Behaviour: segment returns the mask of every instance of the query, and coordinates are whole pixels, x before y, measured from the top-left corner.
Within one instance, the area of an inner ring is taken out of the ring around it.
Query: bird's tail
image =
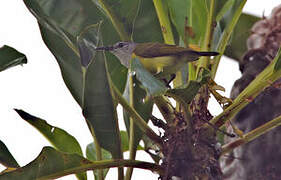
[[[197,53],[201,56],[216,56],[220,54],[217,52],[213,52],[209,51],[211,52],[199,52]]]

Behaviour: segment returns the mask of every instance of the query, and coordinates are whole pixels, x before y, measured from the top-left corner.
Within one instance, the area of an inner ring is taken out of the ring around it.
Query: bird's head
[[[122,64],[128,68],[129,66],[129,61],[131,60],[133,51],[136,47],[136,43],[132,42],[118,42],[112,46],[104,47],[97,47],[96,50],[102,50],[109,51],[113,54],[119,59]]]

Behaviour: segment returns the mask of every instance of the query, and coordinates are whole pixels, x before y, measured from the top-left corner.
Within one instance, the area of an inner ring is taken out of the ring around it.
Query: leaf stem
[[[213,27],[214,27],[213,24],[214,5],[214,0],[210,0],[210,7],[207,20],[206,31],[203,45],[202,50],[207,51],[209,51],[211,46],[210,44],[212,39]],[[202,57],[201,57],[198,63],[198,65],[196,71],[196,77],[197,77],[201,68],[207,68],[209,63],[210,57],[206,56]]]
[[[168,124],[174,123],[172,122],[176,119],[175,118],[174,110],[168,98],[166,98],[163,96],[157,96],[153,98],[153,100],[156,105],[164,118]]]
[[[135,142],[135,125],[134,121],[132,117],[129,117],[130,124],[129,139],[129,158],[130,160],[134,160],[136,155],[136,149],[134,148]],[[128,75],[129,85],[129,103],[131,107],[134,107],[134,95],[133,80],[131,68],[130,67],[128,71],[129,77]],[[133,172],[133,168],[132,167],[128,167],[126,172],[125,179],[126,180],[130,180]]]
[[[153,0],[153,1],[155,8],[160,24],[162,32],[162,33],[165,43],[170,44],[175,44],[175,43],[172,31],[171,24],[169,19],[168,14],[165,10],[164,7],[163,0]]]
[[[94,144],[96,149],[96,153],[97,159],[98,161],[102,160],[102,155],[101,148],[96,137],[94,130],[88,122],[89,121],[86,121],[88,125],[88,126],[90,129],[92,136],[94,139]],[[98,175],[98,179],[101,180],[103,180],[104,179],[103,172],[102,170],[97,170]]]
[[[252,141],[262,135],[268,132],[272,129],[277,127],[281,125],[281,116],[278,116],[278,117],[272,120],[257,128],[244,135],[243,137],[236,140],[227,144],[222,147],[222,154],[220,155],[223,155],[231,151],[235,148],[237,147],[245,144]]]
[[[89,164],[84,164],[80,166],[62,171],[58,173],[54,173],[50,175],[44,176],[37,179],[40,180],[55,179],[57,178],[68,175],[76,173],[84,172],[88,170],[92,170],[109,168],[116,167],[132,167],[144,169],[154,171],[152,172],[157,172],[162,175],[163,171],[161,167],[161,166],[156,164],[143,161],[131,160],[122,160],[124,159],[119,160],[115,159],[117,160],[111,160],[95,161]]]
[[[227,108],[220,114],[211,120],[210,122],[214,124],[218,127],[220,127],[226,122],[233,118],[238,112],[248,104],[261,92],[266,88],[272,85],[272,83],[281,77],[281,69],[275,70],[276,62],[280,63],[281,59],[281,48],[280,48],[276,56],[272,62],[250,83],[238,96],[228,108]]]
[[[166,8],[164,3],[163,0],[153,0],[153,1],[155,8],[160,24],[162,32],[162,33],[165,43],[170,44],[175,44],[175,42],[172,31],[171,24],[169,19],[167,10],[164,9]],[[181,77],[182,77],[181,73],[180,71],[176,73],[176,77],[173,82],[174,87],[181,85],[182,81]],[[178,104],[177,106],[177,110],[179,108]]]
[[[226,28],[222,35],[222,37],[217,49],[217,51],[221,53],[221,54],[215,57],[213,61],[214,61],[214,63],[211,68],[211,76],[213,80],[216,74],[217,70],[221,57],[224,52],[230,38],[233,30],[238,21],[241,14],[242,14],[242,10],[247,0],[243,0],[237,9],[233,17],[232,21]]]

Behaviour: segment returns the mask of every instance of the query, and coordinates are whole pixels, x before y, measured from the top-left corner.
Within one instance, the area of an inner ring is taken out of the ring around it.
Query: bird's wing
[[[180,47],[175,45],[171,45],[159,43],[138,43],[134,51],[134,53],[138,56],[146,58],[160,57],[163,56],[180,56],[186,53],[189,53],[194,55],[198,55],[197,52],[192,50],[188,48]]]

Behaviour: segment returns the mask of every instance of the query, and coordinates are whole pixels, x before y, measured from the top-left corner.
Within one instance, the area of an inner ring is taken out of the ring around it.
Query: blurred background
[[[78,140],[84,153],[86,146],[93,140],[81,112],[81,109],[72,97],[65,85],[60,74],[60,70],[54,57],[44,44],[41,37],[36,19],[32,15],[25,6],[23,1],[14,0],[2,1],[0,3],[0,46],[7,45],[13,47],[27,56],[28,60],[28,64],[14,67],[0,73],[0,80],[1,84],[0,93],[0,138],[6,145],[15,158],[22,167],[36,158],[44,146],[50,146],[49,142],[35,129],[20,118],[13,108],[21,109],[45,120],[50,124],[64,129]],[[226,88],[225,96],[229,97],[231,88],[235,80],[239,78],[241,74],[239,70],[238,63],[223,56],[217,73],[216,82]],[[268,16],[273,8],[281,3],[279,0],[272,0],[262,1],[248,0],[243,11],[261,17]],[[157,175],[147,171],[135,169],[133,175],[133,179],[157,179]],[[213,98],[209,104],[209,108],[213,116],[219,114],[222,110],[218,103]],[[136,158],[140,160],[152,161],[148,155],[140,151]],[[116,179],[116,169],[111,169],[108,174],[106,179]],[[74,175],[70,175],[59,179],[64,180],[69,180],[76,179]],[[120,129],[125,130],[124,122],[120,120]],[[88,179],[93,179],[92,172],[88,172]],[[118,116],[123,117],[120,106]],[[0,171],[5,168],[0,164]],[[125,153],[125,157],[128,157],[128,153]],[[156,128],[154,132],[159,132]]]

